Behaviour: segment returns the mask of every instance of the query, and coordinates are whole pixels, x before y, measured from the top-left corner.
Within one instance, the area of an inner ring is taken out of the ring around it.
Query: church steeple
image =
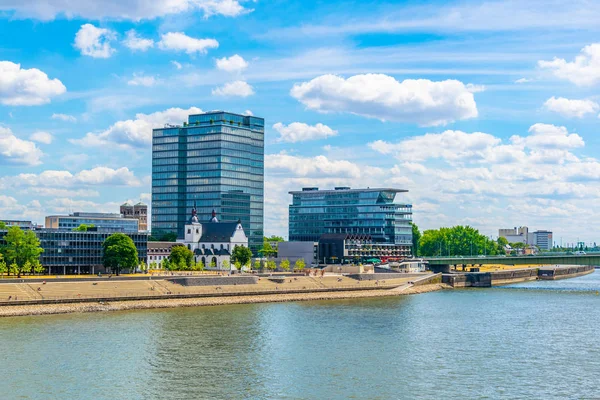
[[[216,222],[218,223],[219,221],[216,216],[216,212],[214,208],[212,211],[212,217],[210,221],[211,222]]]
[[[194,201],[193,209],[192,210],[191,214],[190,223],[195,224],[195,223],[199,223],[197,215],[196,202]]]

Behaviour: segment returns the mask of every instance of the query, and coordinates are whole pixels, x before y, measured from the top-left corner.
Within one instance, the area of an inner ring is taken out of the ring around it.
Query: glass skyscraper
[[[386,243],[412,246],[412,229],[410,224],[412,220],[412,204],[398,204],[394,202],[397,193],[408,192],[405,190],[386,188],[352,189],[348,187],[337,187],[333,190],[320,190],[316,188],[304,188],[300,191],[294,191],[288,192],[293,196],[292,203],[289,207],[289,241],[318,241],[322,234],[333,234],[337,233],[369,235],[374,243]]]
[[[181,126],[167,125],[163,128],[153,129],[152,174],[152,207],[151,228],[153,237],[166,233],[177,233],[178,237],[183,238],[185,225],[195,203],[200,220],[209,220],[214,209],[220,221],[240,221],[249,239],[249,246],[255,254],[263,242],[264,152],[264,119],[252,116],[246,116],[220,111],[189,115],[188,122]]]

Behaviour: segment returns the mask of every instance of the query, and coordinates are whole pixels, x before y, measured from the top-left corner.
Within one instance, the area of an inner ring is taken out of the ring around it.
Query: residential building
[[[160,268],[163,261],[170,256],[172,248],[175,246],[180,246],[181,244],[173,242],[163,242],[149,241],[147,245],[147,258],[146,265],[150,266],[154,263],[156,263],[156,268]]]
[[[177,241],[189,248],[194,254],[196,263],[200,261],[208,268],[224,269],[224,261],[231,261],[231,255],[235,246],[248,247],[248,238],[244,231],[241,221],[233,222],[220,222],[214,210],[210,219],[202,223],[198,220],[196,207],[194,205],[188,223],[185,225],[184,238]]]
[[[100,231],[115,233],[119,232],[124,233],[135,233],[139,232],[139,220],[135,218],[124,218],[121,214],[105,213],[94,213],[76,212],[69,215],[54,215],[45,217],[45,227],[51,229],[64,229],[71,230],[78,227],[83,224],[88,225],[92,225]]]
[[[120,212],[123,217],[129,219],[134,218],[139,220],[138,229],[143,232],[148,231],[147,216],[148,218],[148,206],[140,202],[136,204],[131,205],[127,202],[120,206]]]
[[[289,206],[289,241],[305,241],[316,242],[325,234],[368,235],[373,243],[382,244],[393,244],[403,246],[403,253],[410,255],[412,246],[412,205],[394,202],[398,193],[404,193],[408,190],[381,188],[353,189],[347,187],[337,187],[333,190],[322,190],[315,187],[289,192],[292,196],[292,202]]]
[[[318,242],[291,242],[277,242],[277,261],[278,263],[285,259],[289,260],[292,267],[298,259],[303,259],[306,266],[309,267],[318,263]]]
[[[183,239],[190,212],[196,203],[199,215],[209,215],[213,208],[223,221],[240,221],[248,236],[250,249],[255,253],[262,247],[263,237],[264,157],[264,119],[252,116],[246,116],[220,111],[188,116],[188,121],[182,126],[169,125],[153,130],[152,205],[151,231],[154,236],[169,233],[177,233],[179,239]]]
[[[40,264],[48,269],[48,274],[92,274],[110,272],[104,268],[102,259],[103,255],[103,243],[112,233],[105,230],[100,230],[93,228],[85,232],[60,229],[38,229],[34,231],[40,241],[40,245],[44,250],[40,257]],[[133,240],[138,252],[139,262],[145,261],[147,256],[147,245],[148,233],[131,232],[126,234]],[[6,231],[0,231],[0,242],[6,233]]]
[[[340,264],[366,262],[371,259],[378,259],[383,262],[392,261],[401,261],[411,256],[411,247],[400,244],[376,242],[375,243],[370,235],[362,234],[355,234],[336,233],[332,234],[325,234],[321,236],[318,242],[318,259],[320,264]]]

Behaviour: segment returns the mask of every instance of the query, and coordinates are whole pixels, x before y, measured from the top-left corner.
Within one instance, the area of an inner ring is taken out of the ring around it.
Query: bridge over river
[[[593,254],[575,255],[546,255],[524,256],[509,256],[505,257],[497,256],[491,256],[483,257],[479,256],[473,257],[436,257],[424,258],[432,267],[463,266],[498,265],[587,265],[600,267],[600,253],[591,253]]]

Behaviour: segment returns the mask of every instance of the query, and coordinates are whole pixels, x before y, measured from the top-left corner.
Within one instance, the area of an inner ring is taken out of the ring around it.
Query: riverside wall
[[[234,275],[236,276],[224,277],[217,276],[213,277],[173,277],[165,278],[164,280],[184,286],[213,286],[244,285],[257,284],[259,278],[256,276],[252,276]]]
[[[591,273],[596,269],[592,266],[558,266],[554,267],[530,268],[523,269],[473,273],[468,272],[462,273],[442,274],[442,282],[456,288],[467,287],[488,287],[529,281],[541,279],[550,280],[571,278]]]

